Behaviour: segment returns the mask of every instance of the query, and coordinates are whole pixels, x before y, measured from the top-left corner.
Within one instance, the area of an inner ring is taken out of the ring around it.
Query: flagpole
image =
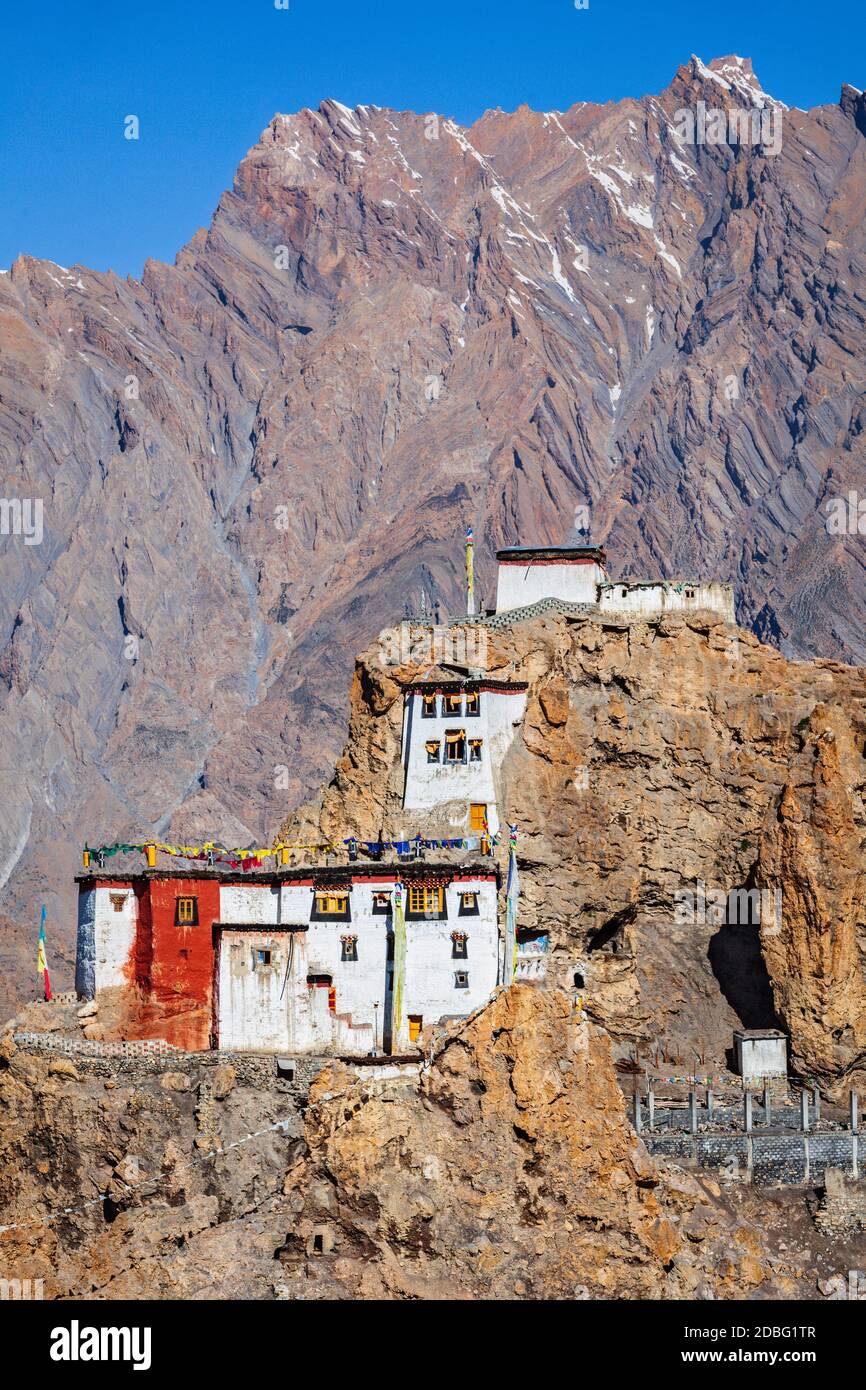
[[[474,544],[473,529],[471,525],[466,529],[466,561],[467,583],[467,614],[471,616],[475,614],[473,548]]]

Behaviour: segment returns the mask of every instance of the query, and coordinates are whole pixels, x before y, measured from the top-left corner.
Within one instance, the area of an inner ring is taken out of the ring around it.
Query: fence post
[[[706,1107],[707,1117],[710,1122],[713,1119],[714,1109],[714,1096],[712,1088],[708,1086],[706,1094]]]
[[[697,1133],[698,1126],[697,1111],[697,1098],[694,1090],[690,1090],[689,1095],[689,1115],[690,1131],[693,1135]]]
[[[801,1102],[801,1130],[804,1134],[808,1133],[810,1126],[809,1103],[808,1093],[803,1091],[800,1098]]]
[[[813,1110],[813,1117],[816,1124],[820,1119],[820,1110],[821,1100],[819,1087],[814,1084],[812,1088]]]
[[[850,1120],[850,1126],[852,1133],[858,1134],[858,1095],[853,1089],[849,1094]]]
[[[648,1123],[651,1130],[654,1128],[655,1120],[655,1101],[654,1088],[650,1086],[647,1093],[648,1117]]]
[[[769,1085],[765,1082],[763,1090],[763,1095],[762,1102],[764,1114],[764,1121],[768,1126],[771,1122],[771,1110]]]

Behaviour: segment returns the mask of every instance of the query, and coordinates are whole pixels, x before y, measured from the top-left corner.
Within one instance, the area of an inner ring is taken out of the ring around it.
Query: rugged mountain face
[[[0,771],[5,801],[0,836],[1,910],[28,923],[44,897],[52,914],[56,959],[71,943],[76,842],[159,834],[243,840],[263,835],[317,783],[336,753],[351,655],[407,605],[459,609],[462,527],[475,524],[480,589],[490,597],[497,543],[561,539],[576,519],[609,547],[613,573],[691,574],[735,581],[741,622],[794,654],[862,659],[866,593],[859,536],[828,533],[821,508],[863,483],[864,97],[847,86],[837,107],[787,112],[763,93],[746,60],[691,60],[660,96],[553,112],[488,113],[468,131],[442,118],[336,104],[275,118],[246,158],[212,219],[170,266],[148,262],[141,282],[21,257],[0,279],[0,450],[6,498],[43,502],[43,537],[0,536]],[[690,143],[682,116],[700,106],[768,117],[765,143]],[[30,976],[30,951],[4,984],[8,998]]]
[[[733,1027],[783,1026],[791,1035],[793,1066],[831,1090],[866,1080],[866,932],[864,854],[866,843],[866,693],[863,670],[828,661],[794,662],[712,615],[670,616],[638,622],[552,615],[488,630],[487,669],[495,678],[528,680],[527,710],[505,761],[497,796],[500,817],[518,826],[521,875],[520,925],[550,931],[550,975],[567,988],[581,975],[589,1011],[623,1046],[661,1044],[688,1064],[696,1052],[723,1065]],[[322,799],[286,826],[338,841],[350,833],[365,841],[404,834],[400,748],[404,689],[423,674],[424,662],[388,665],[389,644],[376,643],[357,663],[347,748]],[[412,823],[431,836],[448,835],[448,806]],[[417,653],[424,650],[420,629],[410,631]]]
[[[15,1048],[7,1036],[0,1047],[0,1278],[43,1279],[45,1298],[506,1298],[815,1297],[817,1279],[845,1268],[846,1250],[811,1231],[801,1201],[773,1220],[773,1197],[736,1185],[725,1189],[652,1160],[627,1123],[605,1035],[575,1014],[570,995],[518,984],[445,1040],[431,1066],[394,1080],[360,1078],[337,1063],[317,1077],[306,1101],[297,1102],[263,1073],[245,1076],[197,1058],[182,1071],[148,1076],[104,1061],[55,1059]]]

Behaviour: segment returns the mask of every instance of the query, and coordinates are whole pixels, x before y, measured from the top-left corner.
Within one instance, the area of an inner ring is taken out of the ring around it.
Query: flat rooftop
[[[509,546],[496,551],[497,560],[514,561],[526,560],[553,559],[566,562],[570,560],[581,561],[596,559],[603,564],[606,558],[604,549],[600,546],[587,544],[588,545],[577,545]]]
[[[436,862],[420,859],[403,862],[367,860],[330,865],[282,866],[276,869],[251,869],[246,872],[222,866],[191,863],[185,868],[133,868],[125,871],[121,868],[101,869],[96,867],[75,877],[76,883],[93,887],[96,883],[183,879],[217,880],[224,883],[263,886],[297,882],[335,883],[355,879],[392,879],[409,882],[427,878],[481,877],[500,879],[500,870],[492,857],[479,861]]]

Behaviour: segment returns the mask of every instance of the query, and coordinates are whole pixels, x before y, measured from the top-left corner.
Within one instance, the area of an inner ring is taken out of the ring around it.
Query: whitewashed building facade
[[[470,680],[428,680],[410,687],[405,697],[402,740],[404,775],[404,808],[409,813],[439,816],[439,824],[453,835],[495,835],[500,831],[501,767],[525,714],[527,687],[523,682]]]

